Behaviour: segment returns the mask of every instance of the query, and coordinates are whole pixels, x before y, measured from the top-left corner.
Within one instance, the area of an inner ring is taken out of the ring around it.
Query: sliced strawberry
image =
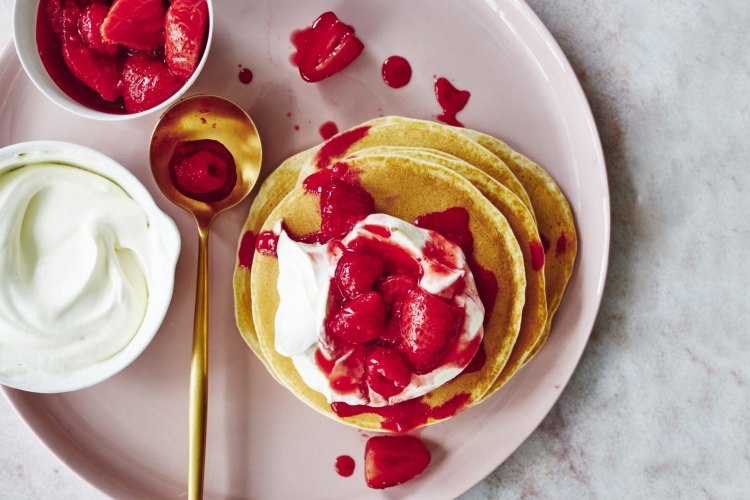
[[[405,355],[417,372],[426,373],[432,370],[445,355],[463,320],[463,310],[449,303],[442,298],[424,291],[420,288],[414,288],[403,301],[400,311],[401,315],[400,322],[402,338],[399,348]]]
[[[402,356],[397,350],[386,347],[380,347],[371,352],[366,359],[366,379],[370,389],[386,398],[399,394],[409,383],[411,379],[411,372],[407,363]]]
[[[116,55],[118,52],[118,47],[104,40],[101,31],[101,26],[109,11],[108,5],[101,3],[91,3],[84,8],[78,22],[78,29],[84,41],[88,47],[98,52],[110,55]]]
[[[105,40],[112,44],[118,44],[136,50],[151,50],[164,44],[164,25],[166,13],[162,0],[115,0],[110,9],[102,25],[101,32]]]
[[[395,275],[389,277],[378,283],[376,289],[382,296],[387,311],[393,310],[395,306],[406,298],[409,292],[417,287],[417,280],[415,276],[411,275]]]
[[[398,485],[410,480],[425,470],[431,461],[431,454],[424,444],[417,438],[412,436],[377,436],[370,438],[367,442],[365,452],[365,477],[367,485],[372,488],[382,489]]]
[[[338,73],[354,61],[364,49],[363,43],[355,36],[352,28],[341,22],[333,12],[326,12],[317,18],[311,27],[304,30],[294,39],[298,50],[294,57],[294,61],[298,66],[301,77],[308,82],[317,82]]]
[[[122,76],[123,84],[123,94],[126,111],[130,113],[134,113],[149,109],[165,101],[178,91],[186,81],[173,75],[172,75],[164,63],[143,52],[135,52],[126,59]]]
[[[171,72],[186,79],[190,77],[195,70],[199,62],[202,45],[208,21],[208,7],[205,0],[174,0],[167,11],[165,23],[165,52],[167,65]]]
[[[328,323],[328,332],[337,339],[356,344],[369,342],[379,337],[383,331],[385,319],[383,301],[379,294],[371,291],[361,295],[354,299],[345,302],[342,308],[335,313]]]
[[[63,9],[61,0],[51,0],[47,3],[45,14],[53,30],[59,37],[63,37],[62,16]]]
[[[99,94],[104,100],[112,102],[122,95],[121,72],[122,65],[118,57],[98,53],[87,46],[84,42],[77,28],[81,12],[76,6],[67,6],[62,10],[61,21],[63,33],[61,41],[61,48],[63,59],[69,69],[79,81]]]
[[[357,223],[373,212],[374,208],[374,202],[372,196],[361,187],[336,180],[325,183],[322,189],[320,202],[321,212],[321,232],[330,239],[343,236]]]
[[[361,252],[346,251],[340,259],[335,270],[335,280],[343,296],[349,299],[354,298],[372,289],[372,287],[380,277],[383,271],[383,259],[379,256]]]

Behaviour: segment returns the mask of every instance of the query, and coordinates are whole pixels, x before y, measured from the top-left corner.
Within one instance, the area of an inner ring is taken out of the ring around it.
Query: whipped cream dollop
[[[0,374],[8,380],[22,379],[27,381],[52,376],[64,376],[92,366],[113,356],[127,345],[138,330],[145,316],[149,295],[150,273],[161,260],[156,258],[161,250],[144,209],[113,181],[86,170],[58,164],[38,163],[0,172],[0,268],[3,276],[0,282]]]
[[[410,383],[399,393],[386,399],[371,389],[367,395],[357,392],[340,392],[331,387],[328,377],[315,359],[320,340],[324,335],[330,285],[343,250],[359,238],[368,238],[397,246],[416,260],[423,273],[417,285],[433,295],[446,295],[457,280],[463,278],[466,284],[452,299],[453,303],[464,310],[464,319],[451,348],[454,353],[461,353],[472,346],[476,347],[483,334],[484,307],[480,301],[474,280],[465,257],[459,248],[432,231],[420,228],[394,217],[384,214],[371,214],[357,225],[341,240],[334,240],[325,244],[307,244],[294,241],[278,223],[274,230],[279,236],[277,247],[279,274],[277,285],[280,301],[275,320],[275,348],[278,353],[290,358],[304,382],[312,389],[324,395],[329,403],[366,404],[377,407],[389,405],[419,397],[451,380],[463,371],[472,356],[467,356],[464,364],[444,363],[428,373],[422,374],[412,373]],[[450,266],[425,256],[425,247],[438,237],[443,245],[451,248],[448,257],[452,262]],[[344,361],[348,353],[338,360]]]

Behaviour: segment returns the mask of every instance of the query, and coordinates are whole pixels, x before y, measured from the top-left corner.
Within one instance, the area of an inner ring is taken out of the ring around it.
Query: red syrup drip
[[[383,407],[373,407],[366,405],[351,405],[340,402],[331,403],[332,410],[340,417],[344,418],[369,413],[377,414],[383,418],[380,425],[382,429],[402,433],[423,425],[430,419],[445,419],[455,415],[467,406],[470,394],[460,393],[441,405],[433,408],[423,402],[421,398],[414,399]]]
[[[237,180],[236,164],[232,155],[224,145],[217,141],[209,139],[193,141],[184,141],[177,144],[170,160],[169,169],[172,181],[177,190],[186,197],[199,201],[210,203],[219,201],[227,197],[235,187]]]
[[[561,233],[557,240],[556,245],[556,256],[560,256],[566,253],[567,249],[567,242],[568,244],[567,238],[564,232]]]
[[[350,456],[346,455],[341,455],[336,458],[335,465],[335,469],[338,474],[343,477],[349,477],[353,474],[355,467],[355,463],[354,459]]]
[[[346,68],[358,57],[364,48],[364,44],[354,35],[354,28],[340,21],[334,13],[329,11],[322,14],[313,22],[312,26],[292,32],[290,39],[297,52],[290,56],[290,62],[299,69],[300,75],[306,82],[317,82],[332,76]]]
[[[438,102],[442,108],[443,113],[437,116],[437,119],[449,125],[460,127],[464,126],[461,122],[457,120],[456,114],[464,108],[470,97],[470,92],[465,90],[459,90],[455,87],[445,78],[440,77],[436,80],[434,88],[436,97]]]
[[[303,182],[303,186],[307,192],[320,194],[325,184],[334,180],[339,180],[351,184],[356,184],[358,181],[358,174],[356,171],[349,169],[348,165],[339,161],[330,167],[314,173],[305,178]]]
[[[543,269],[545,260],[545,251],[543,245],[540,241],[531,241],[529,244],[531,256],[531,263],[533,271],[539,271]]]
[[[320,126],[319,131],[321,137],[325,140],[327,140],[338,133],[338,128],[336,124],[332,121],[327,121]]]
[[[472,373],[480,371],[484,366],[486,362],[486,352],[484,348],[483,342],[481,342],[474,356],[470,362],[466,367],[462,373]]]
[[[404,58],[400,56],[391,56],[385,60],[382,66],[382,76],[385,83],[392,88],[400,88],[408,84],[412,75],[412,70],[408,61]]]
[[[238,252],[239,266],[249,269],[251,268],[255,250],[255,234],[251,231],[246,231],[243,235]]]
[[[277,248],[279,236],[270,231],[260,232],[257,238],[255,247],[259,254],[269,257],[277,257]]]
[[[316,166],[320,169],[325,168],[331,164],[335,160],[341,157],[357,142],[366,136],[369,130],[370,126],[361,126],[336,135],[331,138],[321,146],[317,153],[316,160]]]
[[[114,114],[125,114],[124,102],[121,96],[113,102],[102,99],[100,95],[77,79],[67,66],[63,59],[60,39],[53,29],[47,11],[50,0],[41,0],[37,11],[36,30],[36,40],[40,58],[47,72],[56,85],[69,97],[80,104],[94,110]]]
[[[252,82],[254,76],[252,72],[249,68],[244,68],[239,72],[238,76],[239,80],[241,83],[246,85]]]

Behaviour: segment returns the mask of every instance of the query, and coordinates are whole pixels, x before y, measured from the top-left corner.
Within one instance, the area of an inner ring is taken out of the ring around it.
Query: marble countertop
[[[642,0],[565,2],[528,0],[555,36],[576,70],[593,109],[606,153],[612,201],[611,261],[604,300],[590,342],[572,380],[544,422],[508,461],[463,496],[463,500],[529,498],[747,498],[750,494],[750,335],[746,332],[750,313],[750,272],[742,259],[750,242],[750,167],[750,29],[750,12],[746,0],[727,0],[711,3],[700,0],[647,2]],[[0,396],[0,498],[93,499],[103,496],[76,476],[48,452]],[[10,41],[11,0],[0,0],[0,47]]]

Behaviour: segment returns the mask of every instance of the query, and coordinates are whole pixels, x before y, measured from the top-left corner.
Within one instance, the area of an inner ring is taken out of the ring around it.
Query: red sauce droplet
[[[564,232],[561,232],[561,233],[557,240],[556,245],[556,255],[560,256],[561,255],[565,254],[567,250],[567,238]]]
[[[545,253],[543,245],[540,241],[533,241],[529,243],[531,256],[531,263],[533,271],[539,271],[543,269],[545,260]]]
[[[253,75],[252,71],[248,68],[243,68],[239,73],[238,77],[240,82],[244,84],[250,84],[253,79]]]
[[[364,44],[355,36],[353,27],[341,22],[333,12],[325,12],[314,21],[311,27],[294,31],[291,35],[291,41],[297,50],[290,60],[299,69],[300,75],[306,82],[317,82],[327,78],[341,71],[353,62],[360,54],[364,48]]]
[[[355,462],[353,458],[347,455],[342,455],[337,457],[335,463],[335,469],[338,474],[343,477],[348,477],[352,475],[354,471],[355,467]]]
[[[328,121],[320,125],[319,132],[321,136],[324,140],[327,140],[338,133],[338,128],[336,124],[332,121]]]
[[[293,127],[293,128],[295,131],[299,131],[300,130],[300,126],[297,124],[296,123]]]
[[[201,140],[180,142],[175,148],[169,163],[169,168],[172,181],[179,192],[185,196],[198,201],[207,202],[215,202],[226,198],[234,189],[237,179],[236,165],[232,155],[224,145],[217,141],[209,139]]]
[[[255,249],[262,255],[270,257],[277,257],[277,248],[279,236],[270,231],[260,232],[257,238]]]
[[[338,159],[344,155],[354,144],[366,136],[369,130],[369,126],[361,126],[356,128],[349,130],[334,136],[324,143],[318,150],[316,160],[316,166],[319,168],[324,168],[331,164],[334,160]]]
[[[250,269],[252,265],[253,258],[255,250],[255,237],[252,231],[246,231],[242,237],[238,254],[239,266]]]
[[[464,108],[470,97],[470,92],[463,90],[459,90],[455,87],[445,78],[440,77],[435,81],[435,94],[438,102],[442,108],[443,113],[437,116],[437,119],[449,125],[460,127],[464,126],[461,122],[457,120],[456,114]]]
[[[483,343],[480,343],[479,347],[474,356],[470,362],[466,367],[462,373],[473,373],[478,371],[482,369],[486,362],[486,352]]]
[[[382,76],[385,83],[393,88],[400,88],[409,83],[412,73],[411,67],[408,61],[404,58],[400,56],[391,56],[385,60],[382,66]]]

